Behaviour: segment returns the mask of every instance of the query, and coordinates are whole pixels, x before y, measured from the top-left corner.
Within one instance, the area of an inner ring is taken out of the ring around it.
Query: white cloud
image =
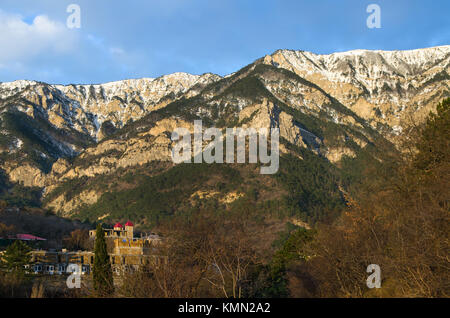
[[[111,47],[110,49],[110,53],[113,55],[124,55],[125,53],[125,52],[122,48],[116,47]]]
[[[76,31],[68,29],[64,23],[50,20],[47,16],[43,15],[36,16],[31,24],[26,23],[21,15],[7,13],[0,10],[0,64],[7,65],[11,65],[15,63],[25,63],[30,60],[43,54],[52,55],[57,55],[69,53],[76,48],[78,40],[78,36]]]
[[[121,34],[115,31],[113,37],[107,36],[108,32],[95,30],[91,27],[83,27],[79,29],[68,29],[65,19],[60,21],[57,15],[40,15],[30,20],[25,14],[13,14],[0,8],[0,82],[12,81],[21,79],[36,80],[51,83],[96,83],[128,78],[148,77],[149,71],[154,65],[146,49],[137,49],[124,44]],[[60,18],[67,18],[65,10]],[[120,36],[119,41],[114,36]]]

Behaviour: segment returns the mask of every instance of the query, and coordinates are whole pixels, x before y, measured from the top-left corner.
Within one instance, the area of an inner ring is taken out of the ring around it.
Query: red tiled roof
[[[128,221],[125,225],[125,226],[129,226],[133,227],[134,226],[132,222],[130,221]]]
[[[17,239],[24,240],[36,240],[45,241],[46,239],[38,237],[33,235],[27,234],[17,234],[16,237]]]
[[[115,226],[114,224],[114,228],[120,227],[120,228],[124,227],[118,222]]]

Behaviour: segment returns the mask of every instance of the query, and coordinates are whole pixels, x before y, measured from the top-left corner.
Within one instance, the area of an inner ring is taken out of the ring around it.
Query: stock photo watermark
[[[71,4],[67,7],[66,12],[70,14],[66,21],[66,26],[70,29],[80,29],[81,27],[81,7],[77,4]]]
[[[259,154],[259,162],[269,166],[263,166],[259,169],[261,174],[275,174],[279,168],[279,128],[270,128],[270,152],[268,152],[268,139],[269,133],[267,128],[259,128],[258,130],[254,128],[226,128],[226,136],[225,140],[226,150],[225,159],[226,163],[246,163],[246,143],[247,137],[249,150],[248,159],[248,163],[257,163]],[[172,132],[171,141],[178,141],[172,150],[172,159],[174,163],[192,163],[192,156],[194,163],[224,163],[224,137],[221,129],[212,127],[207,129],[203,132],[202,121],[197,119],[194,123],[194,138],[193,143],[190,131],[186,128],[177,128]],[[203,149],[203,145],[204,140],[205,142],[212,141]],[[235,139],[237,138],[236,157],[235,161]],[[210,140],[214,137],[213,141]]]
[[[376,289],[381,288],[381,269],[379,265],[375,264],[371,264],[367,267],[366,272],[369,273],[373,273],[366,279],[366,284],[369,289],[378,288]]]
[[[367,7],[366,12],[370,14],[366,20],[366,24],[369,29],[374,29],[374,28],[378,29],[381,28],[381,7],[377,4],[371,4]]]
[[[66,280],[66,284],[69,289],[72,289],[77,288],[77,289],[81,288],[81,270],[80,265],[76,264],[69,264],[66,271],[67,273],[71,273]]]

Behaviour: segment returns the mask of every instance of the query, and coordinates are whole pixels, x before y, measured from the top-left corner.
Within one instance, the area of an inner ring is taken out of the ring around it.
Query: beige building
[[[106,238],[126,238],[133,239],[134,237],[134,226],[132,222],[128,221],[125,225],[126,226],[122,226],[119,222],[112,228],[114,229],[104,229]],[[89,235],[91,238],[95,238],[96,234],[96,230],[89,230]]]
[[[158,266],[165,258],[158,255],[157,246],[161,243],[161,239],[157,235],[143,236],[139,238],[134,238],[134,225],[128,221],[124,227],[118,222],[113,229],[105,229],[105,235],[107,239],[112,239],[114,243],[113,252],[109,254],[112,267],[114,273],[119,274],[123,271],[133,271],[144,265]],[[82,274],[89,274],[94,264],[95,253],[90,251],[42,251],[32,251],[32,263],[31,272],[46,274],[61,274],[66,272],[69,264],[76,264],[80,266]],[[92,230],[88,233],[92,239],[95,239],[96,230]]]

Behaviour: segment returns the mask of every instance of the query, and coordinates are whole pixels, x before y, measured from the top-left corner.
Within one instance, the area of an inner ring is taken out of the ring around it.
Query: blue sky
[[[355,49],[403,50],[450,44],[449,0],[296,0],[128,0],[124,1],[94,0],[2,0],[0,4],[0,81],[4,82],[19,79],[39,80],[51,83],[98,83],[130,78],[155,77],[174,72],[186,72],[194,74],[209,72],[224,75],[234,72],[257,59],[278,49],[289,49],[304,50],[322,54]],[[70,3],[78,4],[81,9],[81,29],[68,29],[65,22],[70,14],[65,10]],[[379,4],[381,11],[381,29],[369,29],[366,25],[368,4]]]

